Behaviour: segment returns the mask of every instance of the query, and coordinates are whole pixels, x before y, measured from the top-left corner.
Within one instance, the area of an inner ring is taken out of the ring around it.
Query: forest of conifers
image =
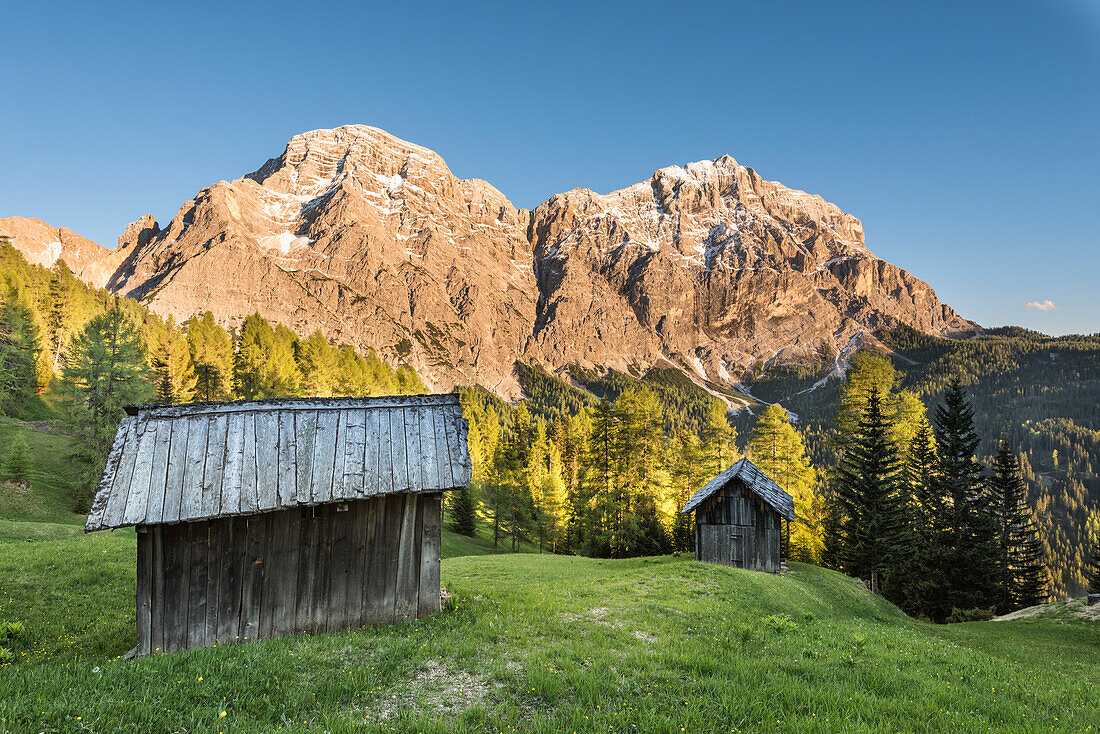
[[[818,381],[834,368],[834,355],[826,354],[815,364],[768,369],[749,384],[754,397],[782,408],[730,393],[732,404],[749,404],[749,409],[729,414],[720,388],[704,389],[674,368],[623,373],[571,367],[560,376],[517,362],[516,370],[527,399],[510,405],[479,386],[459,388],[469,425],[475,482],[471,491],[451,495],[450,520],[461,533],[486,528],[498,543],[601,556],[639,555],[691,549],[691,518],[678,512],[691,492],[741,455],[748,455],[795,496],[799,519],[793,530],[790,550],[794,558],[833,565],[865,578],[886,579],[881,590],[910,611],[944,619],[955,602],[943,598],[934,609],[917,604],[898,579],[914,570],[900,562],[874,570],[854,560],[857,541],[841,531],[843,470],[875,393],[887,452],[889,494],[902,505],[915,503],[910,454],[923,425],[928,446],[935,446],[931,423],[952,378],[957,378],[971,408],[984,478],[993,476],[993,458],[1003,437],[1017,463],[1042,545],[1051,594],[1082,593],[1088,523],[1095,529],[1100,486],[1094,470],[1100,463],[1100,337],[1051,338],[1017,329],[1000,329],[971,341],[942,340],[902,328],[879,335],[887,351],[857,356],[846,380]],[[180,325],[152,314],[140,303],[86,287],[60,263],[50,269],[28,265],[10,244],[2,243],[0,257],[4,306],[0,324],[0,413],[22,419],[59,418],[70,422],[79,439],[73,461],[85,468],[73,496],[77,509],[85,507],[124,403],[423,392],[426,388],[408,366],[388,364],[373,351],[332,344],[319,332],[303,338],[254,314],[229,333],[207,312]],[[992,591],[968,605],[1007,608],[1013,604]],[[900,521],[914,533],[925,532],[912,516]]]

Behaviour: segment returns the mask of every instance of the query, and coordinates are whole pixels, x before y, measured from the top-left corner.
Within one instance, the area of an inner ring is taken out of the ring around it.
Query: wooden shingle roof
[[[711,496],[735,479],[740,479],[746,488],[756,494],[767,504],[789,520],[795,520],[794,503],[793,498],[747,458],[743,458],[720,473],[691,496],[681,513],[691,512]]]
[[[314,505],[392,493],[445,491],[470,484],[471,467],[466,440],[467,426],[456,396],[450,394],[364,398],[320,398],[198,403],[174,406],[130,406],[119,427],[86,524],[86,532],[132,525],[151,525],[257,513],[304,505]]]

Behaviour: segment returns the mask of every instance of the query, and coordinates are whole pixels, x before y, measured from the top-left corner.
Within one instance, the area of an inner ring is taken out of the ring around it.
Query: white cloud
[[[1048,300],[1027,302],[1025,305],[1025,310],[1037,310],[1047,312],[1057,311],[1060,310],[1049,298]]]

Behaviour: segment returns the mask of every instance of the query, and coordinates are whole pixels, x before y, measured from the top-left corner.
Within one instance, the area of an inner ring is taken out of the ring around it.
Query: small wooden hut
[[[695,556],[697,560],[753,570],[778,572],[785,557],[784,550],[789,539],[789,523],[795,518],[793,498],[747,458],[743,458],[716,476],[690,498],[682,512],[695,512]]]
[[[86,525],[86,531],[137,526],[137,655],[263,638],[294,632],[328,632],[356,626],[386,624],[439,611],[442,499],[445,491],[470,484],[471,470],[466,440],[467,423],[453,394],[353,399],[297,399],[202,403],[174,406],[130,406],[120,425]]]

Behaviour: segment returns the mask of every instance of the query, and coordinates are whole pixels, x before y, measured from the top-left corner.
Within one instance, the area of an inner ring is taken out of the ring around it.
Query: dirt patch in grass
[[[617,628],[622,626],[621,620],[615,619],[609,619],[610,611],[607,607],[598,607],[580,614],[564,612],[560,615],[565,622],[572,623],[586,621]]]
[[[373,707],[372,720],[387,720],[396,716],[405,710],[443,716],[459,715],[485,701],[489,694],[503,685],[497,682],[490,682],[484,676],[459,669],[453,669],[430,659],[415,676],[396,692]]]
[[[1056,611],[1063,611],[1075,617],[1084,619],[1100,621],[1100,604],[1089,607],[1083,597],[1062,602],[1056,602],[1029,607],[996,617],[991,621],[1009,621],[1029,618]]]

